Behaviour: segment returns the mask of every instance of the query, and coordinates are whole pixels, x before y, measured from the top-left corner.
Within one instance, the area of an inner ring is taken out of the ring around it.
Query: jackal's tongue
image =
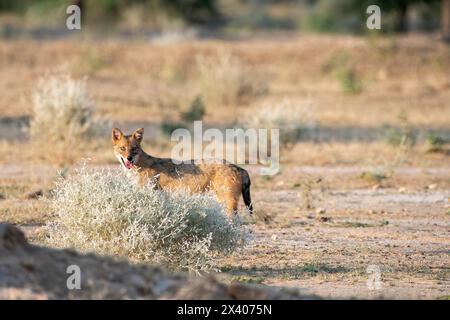
[[[132,163],[130,161],[126,160],[125,161],[125,165],[127,169],[131,169],[132,165]]]

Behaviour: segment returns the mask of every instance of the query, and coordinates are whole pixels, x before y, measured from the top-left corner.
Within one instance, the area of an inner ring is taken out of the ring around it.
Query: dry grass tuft
[[[85,80],[78,80],[67,74],[61,73],[45,77],[40,80],[33,94],[33,104],[32,117],[29,130],[31,139],[33,142],[37,152],[42,158],[55,164],[61,165],[74,162],[79,151],[83,147],[83,143],[99,129],[101,122],[94,118],[94,105],[87,93],[86,84]]]
[[[238,57],[234,56],[228,51],[219,51],[216,57],[212,57],[201,55],[197,56],[198,86],[199,94],[205,98],[207,105],[217,106],[230,105],[236,105],[247,101],[251,98],[267,92],[268,88],[268,84],[266,79],[252,70],[249,66],[245,65]]]
[[[262,128],[273,129],[279,129],[279,144],[283,147],[289,146],[295,144],[306,131],[314,127],[314,122],[311,102],[308,101],[300,103],[295,103],[289,99],[285,99],[275,104],[268,104],[260,108],[255,112],[245,117],[242,126],[246,128],[253,128],[258,129]]]

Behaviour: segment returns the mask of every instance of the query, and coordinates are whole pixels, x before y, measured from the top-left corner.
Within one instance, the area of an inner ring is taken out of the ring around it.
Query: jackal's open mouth
[[[127,169],[131,169],[133,164],[133,163],[127,160],[122,157],[120,157],[121,160],[123,164]]]

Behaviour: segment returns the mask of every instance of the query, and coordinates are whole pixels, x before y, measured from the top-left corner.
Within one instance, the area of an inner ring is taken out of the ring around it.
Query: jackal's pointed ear
[[[133,136],[134,140],[138,141],[140,143],[142,140],[144,132],[144,129],[142,128],[140,128],[136,130],[133,134]]]
[[[123,134],[120,129],[116,128],[113,128],[112,133],[112,139],[113,143],[115,143],[121,139],[123,135]]]

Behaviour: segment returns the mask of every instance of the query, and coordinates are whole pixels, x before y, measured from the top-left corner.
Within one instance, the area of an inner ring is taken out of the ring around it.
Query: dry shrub
[[[36,148],[39,155],[46,160],[59,165],[71,163],[75,160],[78,153],[83,147],[83,143],[100,128],[102,123],[94,118],[94,106],[87,93],[85,80],[78,80],[67,74],[60,73],[41,78],[33,94],[33,102],[32,117],[30,125],[30,137]]]
[[[282,147],[290,146],[297,142],[304,133],[314,127],[315,123],[312,110],[312,105],[310,101],[295,103],[289,99],[285,99],[280,102],[275,104],[268,104],[263,106],[245,117],[241,125],[247,129],[251,128],[258,129],[262,128],[273,129],[279,129],[279,145]]]
[[[267,92],[268,88],[268,83],[264,76],[257,73],[248,66],[244,64],[241,60],[227,51],[219,51],[217,56],[207,56],[201,55],[197,56],[198,86],[199,94],[205,98],[207,105],[219,106],[224,105],[234,105],[245,102],[251,98]]]
[[[67,179],[60,179],[55,188],[53,197],[50,202],[51,208],[55,215],[55,221],[48,227],[49,243],[59,247],[71,247],[83,251],[91,251],[101,254],[126,257],[135,262],[147,262],[163,264],[173,270],[205,271],[215,269],[214,259],[217,255],[230,253],[243,243],[244,232],[238,223],[228,220],[222,207],[212,195],[208,194],[189,195],[185,192],[168,192],[154,189],[151,185],[140,187],[122,172],[106,170],[92,171],[83,167]]]

